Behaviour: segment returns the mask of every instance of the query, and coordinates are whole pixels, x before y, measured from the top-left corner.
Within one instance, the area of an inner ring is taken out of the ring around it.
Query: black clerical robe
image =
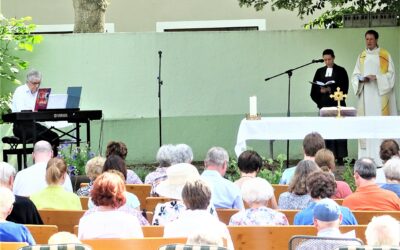
[[[337,101],[330,97],[337,89],[338,86],[344,94],[348,94],[349,82],[348,76],[346,70],[342,67],[334,64],[332,70],[332,76],[326,76],[327,67],[322,67],[317,70],[314,77],[313,82],[318,81],[326,83],[327,81],[334,80],[335,82],[334,84],[328,85],[332,91],[325,93],[320,93],[320,85],[312,84],[310,96],[317,106],[320,109],[324,107],[330,107],[337,106]],[[325,140],[326,148],[330,149],[334,154],[336,159],[339,159],[340,163],[344,157],[348,156],[347,144],[347,140]],[[341,101],[341,106],[346,106],[345,100]]]

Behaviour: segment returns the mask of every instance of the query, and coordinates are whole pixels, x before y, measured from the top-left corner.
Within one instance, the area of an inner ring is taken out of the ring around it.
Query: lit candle
[[[250,116],[257,116],[257,97],[255,96],[251,96],[250,99]]]

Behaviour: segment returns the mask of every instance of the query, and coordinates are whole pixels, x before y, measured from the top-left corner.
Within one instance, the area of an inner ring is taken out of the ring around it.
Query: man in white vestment
[[[365,34],[366,48],[358,57],[352,76],[352,85],[358,101],[357,111],[359,116],[386,116],[397,115],[396,103],[394,90],[395,80],[395,71],[393,61],[388,51],[378,46],[379,33],[374,30],[368,30]],[[381,139],[360,139],[358,145],[358,157],[368,157],[373,158],[375,162],[379,166],[383,164],[379,156],[379,148],[381,143]]]

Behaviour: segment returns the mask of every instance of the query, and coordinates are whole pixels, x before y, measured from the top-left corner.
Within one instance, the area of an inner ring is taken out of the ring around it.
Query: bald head
[[[33,153],[32,155],[35,162],[36,163],[42,162],[46,162],[52,158],[53,156],[52,146],[51,146],[49,142],[45,141],[42,140],[35,143]]]

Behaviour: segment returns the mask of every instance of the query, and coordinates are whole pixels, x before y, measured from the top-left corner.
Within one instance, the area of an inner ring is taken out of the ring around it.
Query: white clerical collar
[[[332,76],[333,68],[331,68],[327,67],[325,77],[331,77]]]
[[[379,52],[380,48],[378,46],[373,49],[366,48],[366,52],[369,53],[374,53]]]

